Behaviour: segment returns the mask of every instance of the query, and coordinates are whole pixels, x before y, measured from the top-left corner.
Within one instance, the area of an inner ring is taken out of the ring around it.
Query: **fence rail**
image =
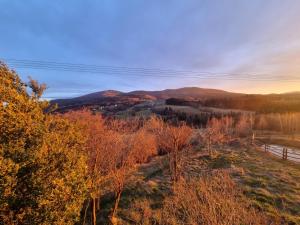
[[[300,150],[295,149],[284,146],[274,145],[268,144],[258,140],[256,140],[255,139],[254,144],[262,149],[266,152],[269,152],[275,156],[282,158],[284,160],[289,160],[298,163],[300,163]]]

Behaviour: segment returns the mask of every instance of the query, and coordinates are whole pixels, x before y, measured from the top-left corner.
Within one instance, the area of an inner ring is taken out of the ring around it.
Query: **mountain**
[[[107,91],[102,91],[89,94],[85,95],[84,95],[78,98],[87,99],[97,98],[110,97],[114,97],[122,94],[122,92],[114,90],[105,90]]]
[[[114,90],[109,90],[92,93],[78,97],[73,98],[69,99],[58,99],[51,101],[51,104],[58,104],[59,108],[88,106],[93,105],[98,105],[123,104],[132,104],[139,103],[144,101],[165,100],[171,98],[178,98],[188,100],[203,100],[213,98],[228,97],[239,96],[243,94],[222,91],[224,90],[209,89],[194,87],[183,87],[185,88],[173,89],[169,89],[158,91],[143,91],[143,90],[128,92],[122,92]]]

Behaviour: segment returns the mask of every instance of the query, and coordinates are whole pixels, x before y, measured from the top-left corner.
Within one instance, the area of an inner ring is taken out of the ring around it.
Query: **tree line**
[[[274,94],[264,95],[252,94],[228,97],[212,98],[200,100],[193,100],[193,101],[181,99],[171,98],[166,100],[166,104],[171,105],[176,105],[197,107],[202,106],[219,108],[224,109],[235,109],[251,111],[261,113],[279,113],[296,112],[300,112],[300,93],[291,93],[289,94]]]

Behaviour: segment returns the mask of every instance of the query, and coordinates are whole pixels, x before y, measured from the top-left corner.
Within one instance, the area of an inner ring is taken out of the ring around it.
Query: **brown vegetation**
[[[274,114],[275,113],[271,114],[261,114],[257,115],[257,119],[256,128],[260,130],[264,130],[277,131],[288,134],[292,134],[299,133],[300,131],[300,113],[290,113],[278,114],[280,113]]]
[[[241,192],[229,176],[229,175],[223,172],[218,172],[208,176],[203,177],[199,180],[195,179],[190,181],[181,181],[175,185],[175,193],[170,197],[165,200],[162,211],[161,224],[171,225],[184,224],[226,225],[251,224],[255,225],[268,224],[266,218],[252,208],[250,206],[246,199],[242,197]]]
[[[205,224],[209,225],[250,224],[268,224],[269,222],[262,214],[253,209],[240,190],[227,173],[221,172],[208,173],[201,171],[201,178],[184,177],[183,159],[192,147],[191,142],[194,130],[185,123],[176,121],[167,122],[157,116],[144,119],[123,120],[112,118],[104,118],[99,114],[93,113],[88,110],[72,111],[62,115],[54,115],[45,113],[48,104],[39,100],[46,86],[31,79],[28,85],[32,91],[31,95],[26,92],[25,86],[14,72],[1,64],[0,95],[0,206],[0,224],[73,224],[77,222],[81,211],[83,225],[88,223],[88,217],[92,218],[92,224],[97,225],[102,200],[107,192],[114,195],[109,215],[105,215],[112,225],[117,223],[119,204],[129,182],[128,177],[138,164],[147,163],[156,155],[166,155],[164,159],[168,164],[168,178],[169,190],[155,215],[150,204],[146,202],[135,203],[136,210],[142,215],[138,220],[140,224]],[[195,143],[204,142],[211,157],[215,145],[220,145],[241,137],[248,137],[255,128],[264,129],[279,129],[283,132],[293,133],[298,130],[298,116],[294,114],[274,115],[260,115],[256,119],[251,115],[242,114],[237,118],[226,116],[210,119],[205,129],[201,130],[202,138]],[[278,127],[272,125],[275,120]],[[205,160],[214,160],[213,157]]]
[[[176,126],[163,122],[163,120],[157,117],[153,117],[148,121],[147,121],[145,126],[147,130],[151,131],[155,135],[160,154],[168,154],[169,158],[169,166],[173,182],[177,182],[181,174],[181,151],[189,149],[190,142],[192,135],[192,129],[184,123],[182,123]]]
[[[115,194],[115,202],[110,217],[112,222],[115,221],[116,214],[121,196],[126,180],[126,176],[131,168],[136,164],[147,162],[149,158],[157,154],[156,140],[153,134],[152,134],[140,125],[140,121],[136,120],[130,122],[128,121],[113,119],[105,120],[98,114],[93,114],[88,110],[82,110],[80,111],[75,111],[64,114],[63,117],[80,125],[86,136],[86,153],[88,158],[88,162],[90,185],[89,193],[92,204],[92,211],[93,223],[96,224],[97,210],[99,210],[100,199],[102,194],[101,192],[102,186],[106,183],[110,183],[111,187]],[[90,207],[88,202],[86,207]]]
[[[149,224],[166,225],[222,225],[236,225],[245,224],[249,225],[274,224],[278,224],[273,218],[273,221],[251,206],[251,202],[242,194],[242,191],[232,179],[228,173],[220,170],[214,172],[204,173],[201,178],[186,179],[182,179],[175,184],[173,188],[173,192],[164,198],[161,208],[154,210],[146,199],[134,202],[131,206],[130,215],[131,220],[136,224],[151,225]]]

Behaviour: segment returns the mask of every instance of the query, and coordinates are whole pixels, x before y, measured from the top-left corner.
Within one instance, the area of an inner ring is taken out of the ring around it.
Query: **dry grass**
[[[213,158],[208,157],[201,149],[190,152],[185,161],[185,176],[196,180],[209,172],[223,170],[230,172],[234,180],[238,185],[253,207],[263,212],[274,221],[279,218],[282,224],[300,224],[300,165],[295,164],[283,161],[263,152],[254,149],[246,143],[238,144],[234,146],[225,146],[217,150],[217,155]],[[167,169],[163,164],[158,162],[164,161],[164,156],[158,159],[154,159],[153,164],[148,164],[143,166],[144,173],[139,172],[141,182],[135,187],[135,191],[139,188],[141,194],[145,189],[149,192],[141,197],[136,201],[141,201],[149,206],[154,211],[154,215],[151,220],[154,225],[157,220],[163,201],[168,201],[172,192],[171,184],[166,181],[169,179]],[[132,208],[124,210],[122,216],[131,218],[128,212],[132,213]],[[140,224],[130,222],[122,224]],[[182,197],[186,197],[186,191]]]
[[[251,224],[255,225],[268,224],[267,218],[252,208],[246,198],[242,196],[241,192],[227,173],[218,171],[218,172],[207,175],[199,179],[193,179],[187,182],[183,180],[174,187],[175,191],[174,195],[166,199],[163,206],[161,219],[160,223],[168,225],[194,225],[198,224],[213,225],[228,225]]]
[[[292,163],[283,161],[251,147],[247,142],[231,144],[216,149],[218,153],[212,158],[208,157],[206,152],[200,147],[196,147],[183,157],[184,163],[184,176],[188,178],[187,182],[182,181],[174,194],[167,160],[167,156],[159,156],[152,159],[150,163],[143,164],[135,169],[129,176],[120,203],[120,207],[118,215],[118,223],[123,225],[132,224],[172,224],[172,218],[178,220],[175,224],[272,224],[259,221],[266,219],[260,214],[263,213],[275,223],[279,217],[281,224],[300,224],[300,166]],[[225,171],[231,175],[236,185],[228,178],[212,181],[206,174],[214,174],[216,171]],[[100,206],[102,214],[108,213],[113,203],[113,198],[109,193]],[[226,204],[233,210],[234,214],[218,206]],[[240,222],[240,218],[233,215],[243,215],[244,221]],[[230,188],[224,190],[224,186],[228,187],[235,186],[232,193]],[[99,220],[100,224],[105,224],[105,220]],[[260,218],[256,221],[251,221],[252,218]],[[180,215],[185,210],[185,216]],[[217,182],[226,182],[223,185]],[[221,217],[226,220],[219,221]],[[201,204],[201,209],[196,208]],[[252,209],[256,208],[259,212]]]
[[[153,199],[155,191],[149,190],[149,195],[140,196],[139,201],[137,199],[130,203],[128,209],[122,211],[123,220],[119,224],[133,224],[148,225],[152,224],[163,225],[194,225],[198,224],[213,225],[217,224],[221,225],[250,224],[256,225],[265,224],[276,224],[267,221],[267,218],[250,206],[248,200],[242,195],[241,191],[227,173],[218,171],[197,179],[193,179],[189,181],[183,180],[179,181],[172,190],[164,191],[158,189],[156,193],[163,194],[159,200],[161,204],[155,204],[155,199]]]
[[[265,212],[272,217],[280,217],[283,224],[300,224],[300,165],[279,159],[267,153],[257,150],[256,151],[253,147],[237,146],[235,147],[219,149],[219,156],[214,159],[210,162],[211,167],[223,169],[231,170],[235,180],[240,183],[245,195],[251,200],[253,206]]]

